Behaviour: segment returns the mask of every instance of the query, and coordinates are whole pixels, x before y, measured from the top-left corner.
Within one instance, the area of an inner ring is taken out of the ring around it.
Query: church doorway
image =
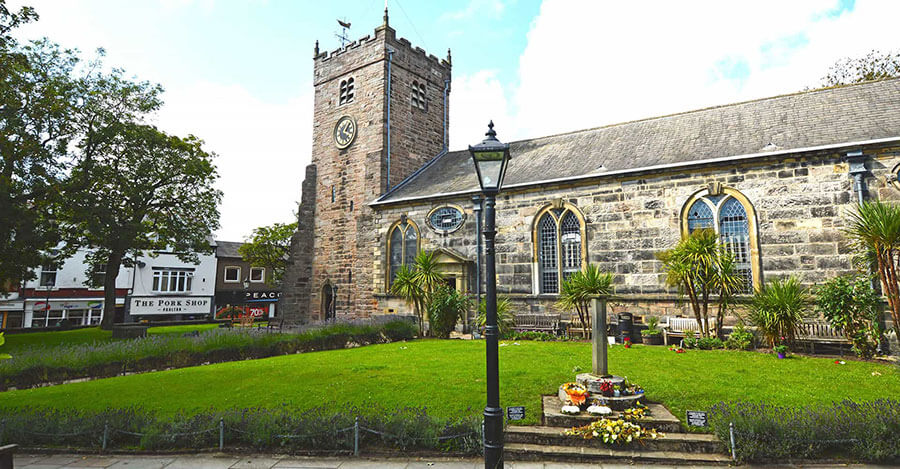
[[[322,316],[326,321],[335,319],[335,293],[336,287],[334,287],[330,284],[326,283],[323,287],[322,292]]]
[[[443,280],[446,286],[448,286],[450,289],[455,290],[457,289],[457,282],[455,277],[445,277]]]

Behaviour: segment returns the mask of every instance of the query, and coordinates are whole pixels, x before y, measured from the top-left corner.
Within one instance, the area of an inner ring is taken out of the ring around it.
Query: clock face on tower
[[[344,149],[350,146],[355,139],[357,132],[357,126],[355,120],[349,116],[342,116],[337,122],[334,128],[333,135],[334,141],[338,149]]]

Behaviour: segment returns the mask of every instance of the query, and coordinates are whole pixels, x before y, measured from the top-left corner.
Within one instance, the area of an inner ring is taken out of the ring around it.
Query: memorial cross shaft
[[[608,377],[607,350],[608,346],[607,331],[607,313],[606,309],[607,301],[605,297],[596,297],[591,299],[591,322],[593,326],[592,331],[592,373],[597,376],[602,377]]]

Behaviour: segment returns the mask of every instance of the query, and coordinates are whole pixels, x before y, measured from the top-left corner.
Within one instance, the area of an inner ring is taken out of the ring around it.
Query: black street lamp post
[[[510,155],[509,146],[498,141],[491,120],[485,141],[473,146],[469,146],[482,192],[485,196],[484,205],[484,226],[483,233],[485,241],[486,321],[485,329],[487,401],[484,413],[484,452],[486,469],[503,469],[503,413],[499,400],[499,366],[498,347],[499,331],[497,321],[496,274],[495,265],[495,204],[496,196],[501,189]]]

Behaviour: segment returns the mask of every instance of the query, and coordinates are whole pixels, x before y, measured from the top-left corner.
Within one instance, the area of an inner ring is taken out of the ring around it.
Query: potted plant
[[[658,328],[659,318],[652,315],[647,322],[647,329],[641,331],[642,343],[646,345],[662,345],[662,331]]]
[[[773,351],[778,354],[777,355],[779,359],[783,359],[786,358],[788,352],[788,348],[787,346],[782,344],[783,345],[777,345],[773,347]]]
[[[614,384],[610,381],[605,380],[600,383],[600,388],[601,394],[605,397],[612,397],[614,393]]]
[[[625,337],[623,342],[624,344],[624,348],[631,348],[631,344],[632,345],[630,337]]]

